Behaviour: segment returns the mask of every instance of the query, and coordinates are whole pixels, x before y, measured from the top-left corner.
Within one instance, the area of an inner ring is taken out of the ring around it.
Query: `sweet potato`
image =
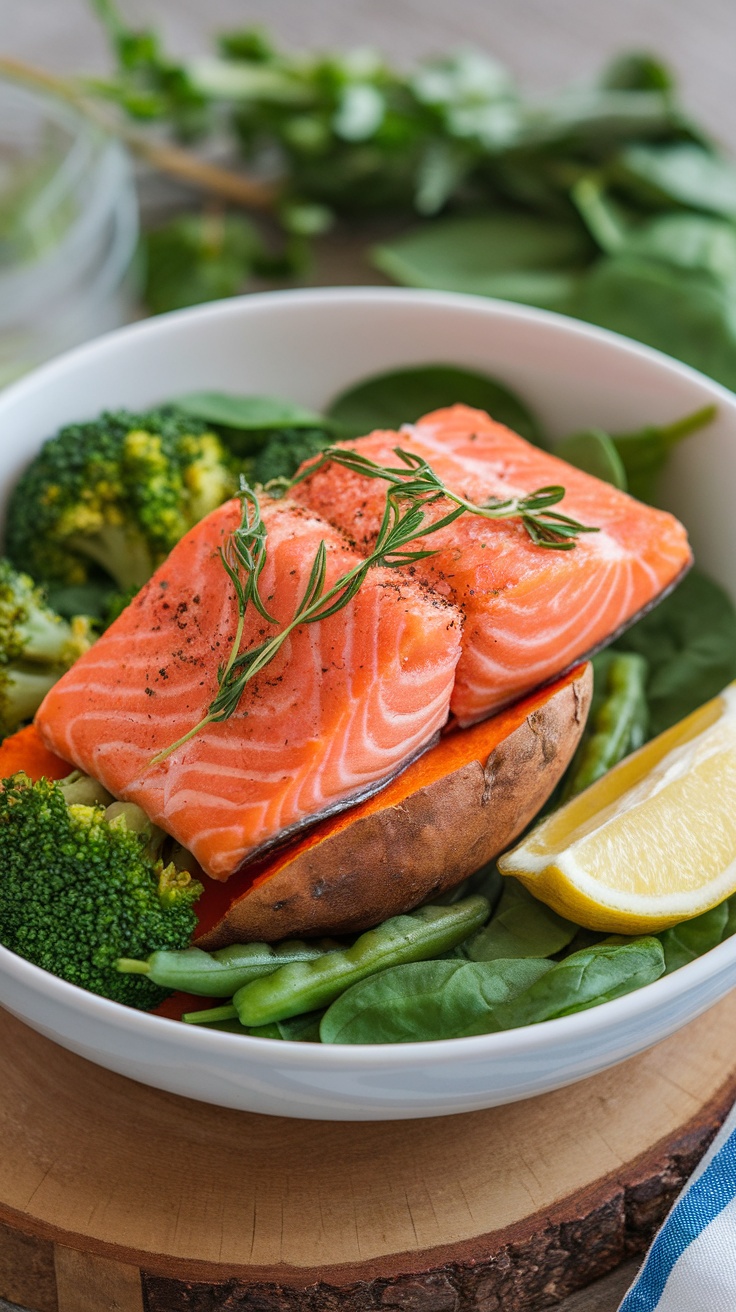
[[[19,771],[23,771],[35,782],[43,777],[51,779],[60,779],[66,777],[73,771],[74,767],[50,751],[43,743],[34,725],[28,725],[0,742],[0,779],[7,778]]]
[[[545,802],[572,756],[585,724],[592,688],[591,667],[587,664],[477,726],[451,732],[375,797],[315,826],[307,835],[255,867],[247,868],[223,885],[206,879],[195,943],[210,950],[237,941],[276,940],[291,936],[352,932],[376,924],[447,890],[511,844]]]
[[[451,732],[373,798],[323,821],[280,852],[244,870],[224,884],[202,876],[205,889],[200,905],[196,945],[211,949],[236,941],[275,940],[291,936],[351,932],[373,925],[449,889],[512,843],[542,806],[572,757],[585,724],[592,688],[591,668],[588,664],[476,726]],[[73,768],[44,748],[36,729],[32,725],[0,743],[0,778],[24,769],[32,778],[62,778]]]

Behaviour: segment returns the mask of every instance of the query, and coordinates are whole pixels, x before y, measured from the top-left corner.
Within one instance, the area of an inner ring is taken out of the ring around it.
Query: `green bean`
[[[310,1042],[320,1042],[320,1025],[324,1012],[318,1011],[257,1027],[247,1027],[240,1022],[234,1007],[226,1007],[185,1014],[182,1019],[187,1023],[202,1025],[207,1028],[247,1036],[283,1040]]]
[[[318,1011],[284,1019],[276,1023],[282,1039],[290,1041],[315,1042],[320,1042],[320,1026],[324,1013],[323,1009]]]
[[[283,966],[265,979],[256,979],[237,991],[233,999],[241,1023],[249,1027],[260,1026],[327,1006],[351,985],[390,966],[437,957],[465,939],[487,919],[490,909],[487,899],[476,895],[450,906],[425,906],[411,913],[394,917],[361,935],[350,948],[323,955],[319,958]]]
[[[144,961],[121,959],[115,964],[121,972],[145,974],[160,987],[208,997],[232,997],[236,991],[251,980],[270,974],[283,965],[311,960],[338,949],[339,945],[330,939],[309,943],[295,940],[285,941],[275,946],[262,943],[228,946],[210,954],[196,947],[175,951],[157,950]]]
[[[647,735],[648,712],[645,689],[648,668],[646,660],[637,653],[603,653],[608,659],[597,666],[605,680],[602,696],[596,698],[591,713],[589,732],[578,749],[566,782],[562,800],[566,801],[577,795],[603,775],[632,751],[643,745]]]
[[[278,1025],[273,1024],[256,1029],[244,1027],[237,1018],[209,1023],[206,1028],[220,1031],[233,1033],[243,1036],[251,1036],[281,1040],[282,1036]]]
[[[195,1025],[212,1026],[233,1021],[238,1021],[238,1014],[235,1007],[230,1003],[219,1007],[200,1010],[183,1014],[182,1019],[185,1023]]]

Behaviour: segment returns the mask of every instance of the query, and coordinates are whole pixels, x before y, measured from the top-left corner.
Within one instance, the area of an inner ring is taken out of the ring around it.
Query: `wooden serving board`
[[[378,1312],[533,1312],[588,1284],[645,1245],[736,1098],[736,993],[684,1030],[644,1055],[574,1087],[503,1108],[432,1120],[379,1123],[334,1123],[277,1119],[215,1108],[151,1089],[105,1071],[61,1049],[0,1011],[0,1297],[37,1312]]]

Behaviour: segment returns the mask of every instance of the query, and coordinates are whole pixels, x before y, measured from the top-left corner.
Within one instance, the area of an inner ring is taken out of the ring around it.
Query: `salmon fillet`
[[[548,485],[564,485],[567,495],[556,509],[601,531],[580,536],[573,551],[551,550],[534,545],[519,520],[489,521],[469,513],[417,545],[437,550],[435,555],[408,568],[411,574],[462,609],[466,621],[451,708],[461,725],[472,724],[551,679],[615,636],[666,591],[690,565],[692,558],[684,528],[672,515],[640,503],[616,489],[533,446],[483,412],[460,404],[430,414],[399,432],[380,432],[343,444],[382,464],[397,466],[396,445],[424,457],[449,488],[475,503],[529,493]],[[345,531],[361,551],[369,551],[375,540],[385,502],[386,482],[367,479],[332,463],[295,488],[294,496]],[[452,507],[445,499],[426,512],[436,519]]]
[[[249,857],[300,826],[373,792],[428,746],[447,719],[460,643],[461,618],[454,607],[393,570],[374,568],[355,597],[331,618],[296,629],[270,664],[247,685],[235,714],[228,721],[208,725],[156,767],[150,760],[200,721],[217,690],[217,667],[230,653],[237,620],[235,593],[217,551],[240,520],[240,502],[233,499],[190,530],[130,606],[48,694],[35,720],[45,746],[101,781],[114,796],[140,804],[150,818],[192,851],[207,874],[224,881]],[[257,644],[291,619],[304,592],[318,545],[327,542],[327,587],[361,560],[334,528],[304,506],[262,498],[261,509],[268,533],[266,562],[259,591],[279,626],[269,625],[249,606],[241,650]]]

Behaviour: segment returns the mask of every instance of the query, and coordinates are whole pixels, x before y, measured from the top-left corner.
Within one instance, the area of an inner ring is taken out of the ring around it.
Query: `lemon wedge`
[[[497,861],[502,874],[517,877],[536,897],[567,918],[594,930],[627,934],[653,933],[706,911],[736,891],[736,682],[719,696],[621,762],[608,773],[533,829],[520,844]]]

